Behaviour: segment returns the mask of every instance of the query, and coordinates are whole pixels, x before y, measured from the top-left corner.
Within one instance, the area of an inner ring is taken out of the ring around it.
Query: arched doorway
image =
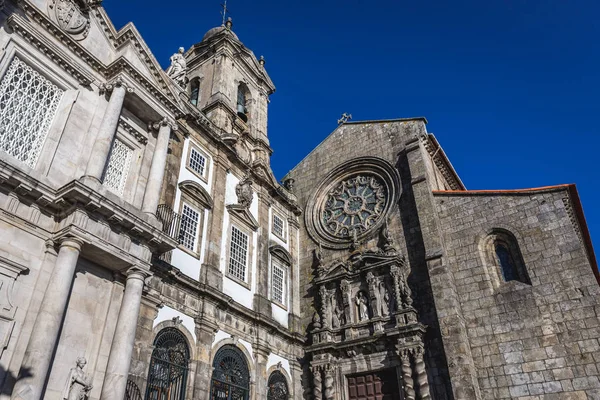
[[[148,376],[148,383],[146,393],[146,400],[184,400],[186,388],[190,353],[185,336],[180,331],[175,328],[170,327],[164,329],[159,332],[154,342],[154,349],[152,354]]]
[[[274,371],[270,376],[268,381],[268,385],[267,400],[288,400],[289,396],[289,391],[287,381],[284,375],[279,371]]]
[[[214,359],[213,364],[214,369],[211,381],[211,400],[249,400],[250,379],[250,375],[247,362],[242,352],[236,347],[232,345],[226,345],[219,349]]]

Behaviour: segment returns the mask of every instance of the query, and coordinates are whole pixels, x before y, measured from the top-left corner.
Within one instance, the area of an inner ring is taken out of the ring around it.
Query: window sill
[[[194,258],[199,260],[200,258],[200,254],[189,249],[181,245],[178,245],[177,249],[182,251],[188,255]]]
[[[251,290],[250,285],[250,283],[244,281],[227,272],[225,276],[234,282],[242,286],[248,290]]]
[[[288,311],[288,307],[277,301],[273,299],[271,299],[272,304],[276,305],[278,307],[286,311],[286,312]]]

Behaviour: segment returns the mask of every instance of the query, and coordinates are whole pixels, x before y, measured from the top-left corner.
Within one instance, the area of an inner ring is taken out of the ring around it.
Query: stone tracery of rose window
[[[329,192],[321,215],[323,226],[329,233],[336,237],[347,238],[365,232],[377,222],[381,216],[387,203],[386,187],[384,183],[374,176],[358,175],[341,182]]]

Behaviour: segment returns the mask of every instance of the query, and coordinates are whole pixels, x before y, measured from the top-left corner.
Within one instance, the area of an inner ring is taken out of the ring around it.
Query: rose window
[[[368,230],[379,221],[386,207],[388,199],[386,191],[386,186],[381,180],[373,176],[357,175],[344,180],[338,184],[329,192],[321,214],[322,224],[326,231],[335,237],[348,238],[359,235]]]

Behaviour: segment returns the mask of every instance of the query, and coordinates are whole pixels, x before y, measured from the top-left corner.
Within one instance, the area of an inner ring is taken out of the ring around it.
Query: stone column
[[[101,86],[101,90],[112,93],[103,117],[102,123],[90,154],[90,158],[88,162],[85,175],[91,177],[99,182],[101,181],[105,166],[108,159],[112,144],[118,125],[125,96],[127,92],[133,92],[133,89],[126,85],[126,83],[119,76],[115,81]]]
[[[415,400],[415,396],[414,383],[412,376],[413,372],[411,364],[410,353],[410,349],[400,349],[401,367],[405,398],[407,400]]]
[[[322,384],[321,367],[317,366],[314,366],[310,368],[313,376],[313,400],[323,400],[322,395]]]
[[[269,210],[273,201],[269,195],[263,190],[258,191],[259,223],[258,249],[257,282],[257,292],[254,296],[254,310],[270,317],[272,316],[272,310],[268,292],[270,279],[269,274],[270,267],[269,264],[269,243],[270,229]]]
[[[430,400],[431,398],[429,387],[428,378],[425,365],[424,358],[424,347],[419,347],[414,351],[415,363],[415,370],[417,377],[417,381],[419,396],[419,400]]]
[[[197,343],[196,347],[198,356],[197,361],[196,377],[194,381],[193,399],[206,399],[210,397],[209,394],[213,369],[211,363],[212,347],[215,337],[215,333],[218,331],[219,327],[212,317],[208,318],[205,316],[195,319],[196,332],[197,338]],[[205,301],[203,307],[207,307]]]
[[[30,338],[28,343],[18,379],[13,390],[11,399],[18,400],[40,400],[43,395],[42,391],[46,380],[59,335],[73,281],[78,258],[84,241],[74,238],[67,238],[62,240],[54,269],[51,276]]]
[[[144,195],[142,211],[153,215],[156,213],[160,197],[160,193],[166,166],[168,148],[171,131],[177,129],[177,125],[166,117],[161,121],[152,125],[153,129],[158,129],[158,133],[150,170]]]
[[[325,380],[324,384],[325,388],[325,400],[334,400],[336,396],[335,397],[334,378],[334,369],[331,364],[327,364],[324,370]]]
[[[144,280],[149,274],[142,270],[135,268],[131,268],[127,273],[127,278],[123,297],[119,313],[109,356],[100,399],[103,400],[115,400],[124,398],[133,349],[141,302]]]
[[[214,157],[213,192],[214,207],[209,214],[208,231],[207,237],[205,261],[201,267],[200,282],[222,292],[223,279],[220,269],[220,259],[221,253],[227,251],[221,248],[221,243],[222,235],[226,234],[223,230],[223,218],[226,211],[225,206],[225,196],[227,176],[230,164],[225,153],[221,152]]]
[[[262,345],[253,349],[256,360],[257,367],[256,374],[256,399],[267,399],[267,379],[268,381],[267,372],[267,364],[269,351],[267,350],[266,346]]]

